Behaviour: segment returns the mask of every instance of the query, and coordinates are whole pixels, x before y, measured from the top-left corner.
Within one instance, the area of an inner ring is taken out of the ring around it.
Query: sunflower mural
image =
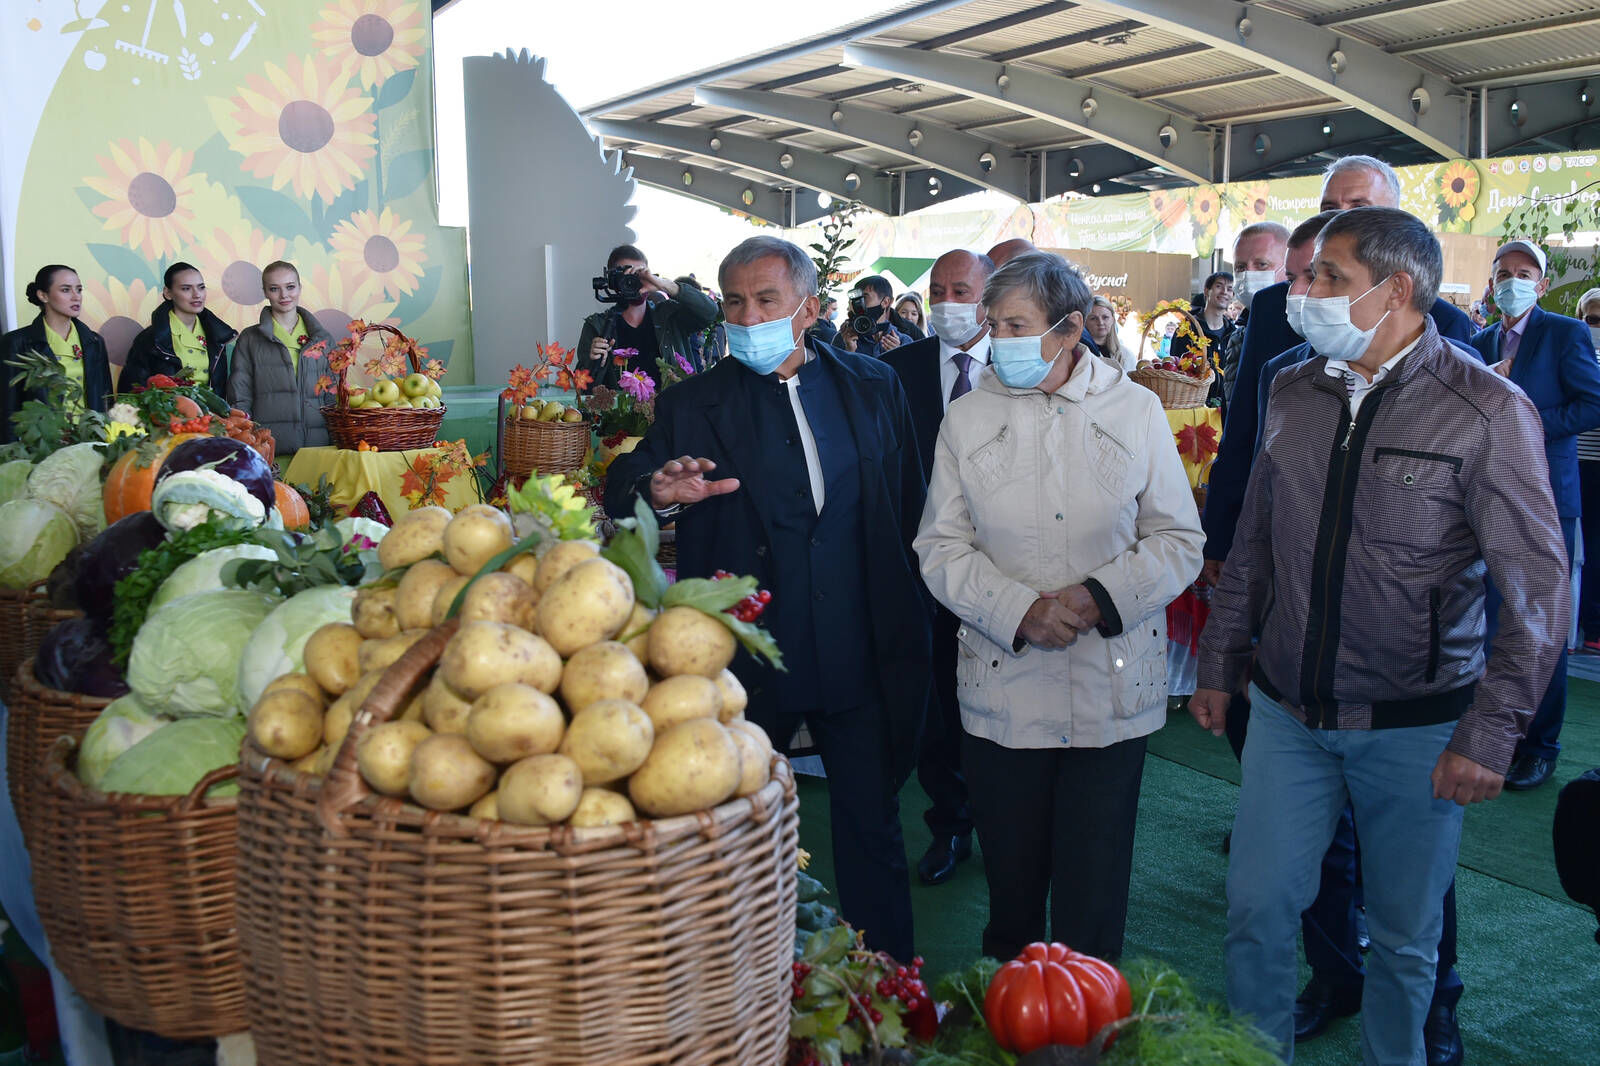
[[[1162,229],[1172,229],[1180,224],[1187,213],[1189,205],[1189,190],[1181,188],[1159,189],[1149,193],[1151,207]]]
[[[1475,163],[1465,159],[1456,159],[1442,165],[1435,172],[1431,181],[1436,196],[1439,227],[1447,232],[1467,233],[1476,214],[1475,202],[1482,183]]]
[[[60,65],[26,74],[52,86],[29,145],[17,216],[15,248],[19,279],[46,261],[72,264],[85,284],[84,320],[107,336],[114,364],[160,300],[160,275],[174,261],[194,262],[206,278],[211,309],[237,329],[257,321],[262,303],[260,268],[274,259],[287,259],[300,269],[305,305],[337,334],[350,318],[389,322],[414,337],[449,368],[446,384],[472,383],[463,231],[438,226],[433,191],[431,24],[423,0],[211,0],[205,3],[140,0],[104,5],[93,19],[78,18],[73,0],[28,0],[40,32],[72,39],[73,53]]]
[[[1225,194],[1237,228],[1267,221],[1270,210],[1270,186],[1265,180],[1255,182],[1235,183],[1225,187]]]
[[[1194,226],[1195,254],[1200,257],[1209,256],[1215,247],[1222,210],[1222,191],[1215,186],[1206,185],[1192,190],[1189,199],[1189,213]]]

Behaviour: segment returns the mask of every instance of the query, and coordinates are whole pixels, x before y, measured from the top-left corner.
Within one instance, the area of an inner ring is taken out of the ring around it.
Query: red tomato
[[[985,994],[984,1017],[994,1038],[1003,1048],[1022,1055],[1048,1045],[1084,1046],[1104,1025],[1131,1013],[1131,994],[1125,979],[1110,963],[1074,952],[1063,944],[1030,943],[1016,959],[1000,967]]]

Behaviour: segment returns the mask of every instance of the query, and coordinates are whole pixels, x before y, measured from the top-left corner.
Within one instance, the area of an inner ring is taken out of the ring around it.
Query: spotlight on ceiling
[[[819,208],[826,210],[830,208],[832,203],[832,198],[827,192],[819,192],[817,195],[817,203]]]
[[[1327,137],[1332,136],[1334,129],[1334,125],[1331,120],[1324,119],[1321,125],[1321,131],[1323,136]]]

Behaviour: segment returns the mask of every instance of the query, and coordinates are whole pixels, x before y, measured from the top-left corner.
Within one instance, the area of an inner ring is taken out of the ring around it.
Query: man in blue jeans
[[[1362,207],[1340,213],[1320,233],[1301,319],[1305,338],[1318,354],[1274,379],[1261,448],[1200,646],[1199,687],[1189,704],[1199,724],[1221,735],[1231,697],[1250,675],[1252,710],[1228,875],[1227,983],[1230,1006],[1253,1017],[1292,1060],[1298,918],[1317,893],[1319,866],[1347,801],[1360,828],[1362,869],[1372,948],[1362,1001],[1362,1055],[1369,1066],[1419,1066],[1426,1060],[1422,1028],[1434,990],[1444,894],[1454,875],[1463,807],[1495,796],[1554,666],[1572,615],[1564,544],[1547,474],[1540,417],[1524,393],[1484,365],[1456,354],[1426,315],[1437,295],[1443,255],[1428,226],[1395,208]],[[1483,644],[1485,577],[1504,591],[1500,633],[1486,662]]]

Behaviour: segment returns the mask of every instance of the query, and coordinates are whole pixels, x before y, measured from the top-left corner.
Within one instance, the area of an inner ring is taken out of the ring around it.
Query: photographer
[[[717,320],[717,304],[689,279],[675,281],[652,274],[643,252],[633,245],[620,245],[608,255],[605,278],[596,278],[596,296],[613,304],[612,308],[589,315],[584,321],[577,348],[581,359],[594,364],[594,383],[615,389],[624,370],[642,370],[654,380],[660,377],[656,361],[676,353],[693,360],[692,338]],[[619,364],[610,354],[616,349],[632,349],[638,352]]]
[[[915,338],[894,322],[892,308],[893,288],[883,276],[874,275],[859,280],[850,295],[848,315],[834,342],[837,347],[866,356],[879,357],[884,352],[912,342]]]

